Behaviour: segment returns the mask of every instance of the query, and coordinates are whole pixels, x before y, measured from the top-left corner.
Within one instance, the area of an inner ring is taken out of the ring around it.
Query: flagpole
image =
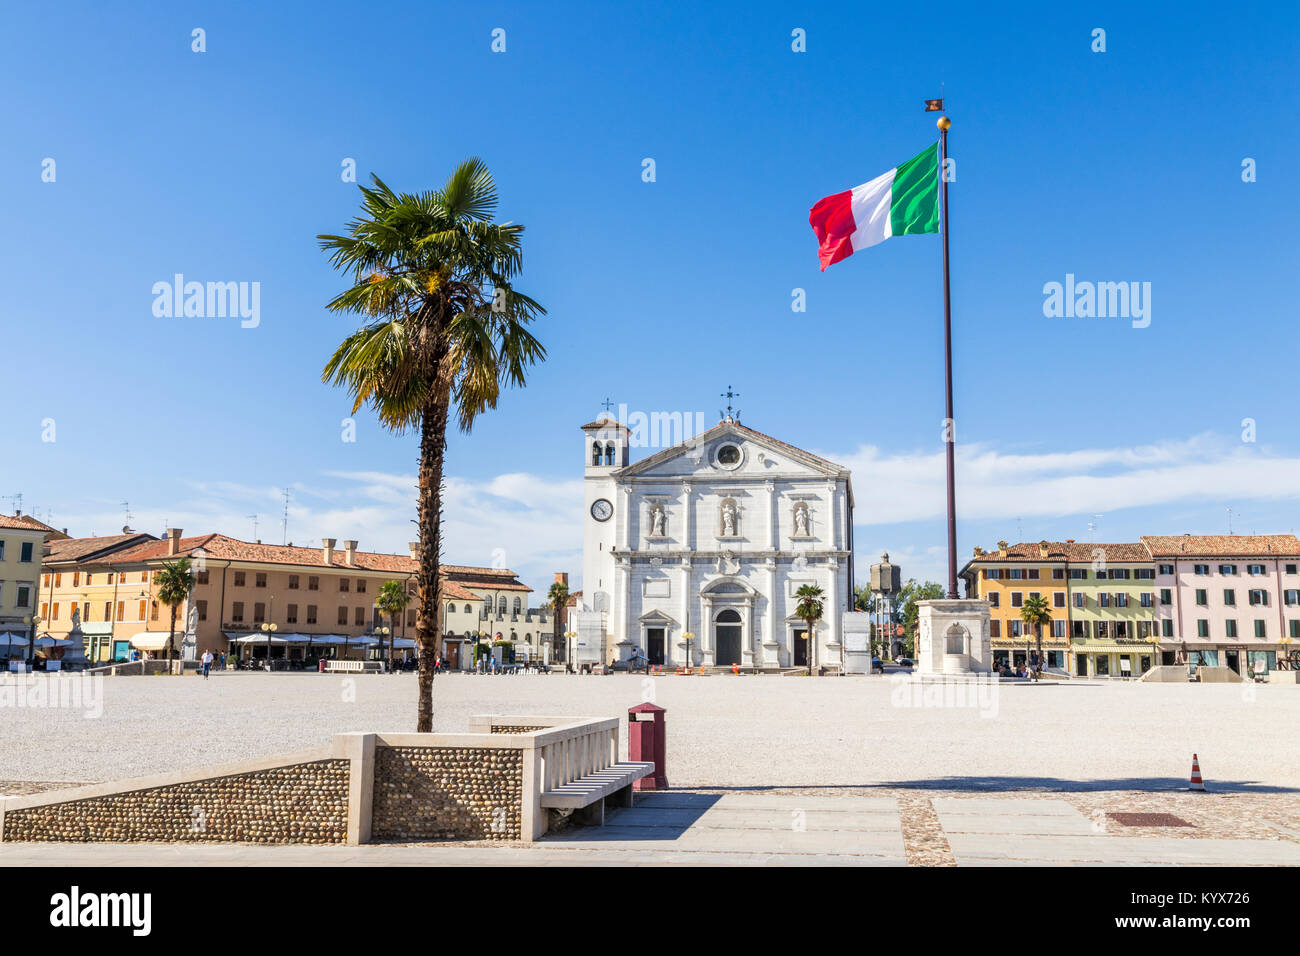
[[[957,575],[955,496],[955,427],[953,399],[952,352],[949,264],[949,241],[947,159],[947,137],[951,122],[947,116],[943,116],[936,122],[941,134],[941,161],[940,172],[942,199],[942,238],[946,393],[946,415],[945,426],[947,481],[948,590],[947,598],[958,599]]]

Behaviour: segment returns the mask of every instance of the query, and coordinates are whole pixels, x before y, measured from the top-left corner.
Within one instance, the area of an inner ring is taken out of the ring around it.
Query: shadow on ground
[[[891,789],[986,792],[1075,792],[1130,791],[1171,792],[1188,791],[1188,780],[1183,778],[1139,777],[1092,780],[1076,780],[1054,777],[1008,776],[956,776],[950,777],[889,781],[859,784],[764,785],[721,787],[700,787],[701,790],[729,792],[754,792],[804,790],[839,791]],[[1300,788],[1266,784],[1254,781],[1206,780],[1206,788],[1209,793],[1300,794]]]

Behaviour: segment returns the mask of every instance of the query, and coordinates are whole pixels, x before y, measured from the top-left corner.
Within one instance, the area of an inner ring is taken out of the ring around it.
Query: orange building
[[[1034,626],[1025,624],[1020,615],[1026,599],[1038,595],[1045,600],[1052,617],[1051,623],[1043,627],[1042,641],[1047,667],[1065,669],[1068,665],[1069,638],[1068,575],[1069,549],[1075,542],[1042,542],[1011,545],[1000,540],[996,551],[987,552],[976,546],[973,558],[961,571],[969,597],[989,600],[991,640],[994,660],[1010,665],[1026,662],[1028,652],[1037,652]]]

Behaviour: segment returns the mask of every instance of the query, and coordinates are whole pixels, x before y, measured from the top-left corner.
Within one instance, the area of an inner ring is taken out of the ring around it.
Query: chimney
[[[345,554],[345,561],[347,565],[352,566],[355,564],[355,559],[358,540],[344,540]]]
[[[179,546],[182,530],[175,528],[168,528],[166,532],[168,544],[166,553],[170,556],[176,556],[180,550]]]
[[[332,565],[333,553],[336,542],[336,538],[322,538],[323,548],[323,563],[326,565]]]
[[[975,546],[973,552],[975,557],[982,557],[984,554],[984,550],[979,546]]]
[[[1046,559],[1050,552],[1050,544],[1046,541],[1039,541],[1038,548],[1040,558]]]
[[[419,561],[419,548],[420,544],[417,540],[412,542],[408,542],[408,549],[411,560],[417,562]]]
[[[556,583],[564,585],[567,589],[569,581],[569,576],[567,572],[555,572],[554,578]]]
[[[1008,542],[1004,540],[997,542],[998,546],[999,557],[1005,559],[1008,555]]]
[[[1066,543],[1068,544],[1072,544],[1076,543],[1075,539],[1067,539]]]

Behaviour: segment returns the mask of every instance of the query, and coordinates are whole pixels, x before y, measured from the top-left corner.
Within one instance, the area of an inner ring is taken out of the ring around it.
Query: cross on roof
[[[730,421],[738,419],[738,409],[733,409],[732,399],[740,397],[740,393],[734,392],[729,384],[727,391],[722,393],[720,397],[726,398],[728,402],[724,420]]]
[[[607,412],[611,410],[613,404],[611,400],[607,397],[603,403],[601,403],[603,407]]]

